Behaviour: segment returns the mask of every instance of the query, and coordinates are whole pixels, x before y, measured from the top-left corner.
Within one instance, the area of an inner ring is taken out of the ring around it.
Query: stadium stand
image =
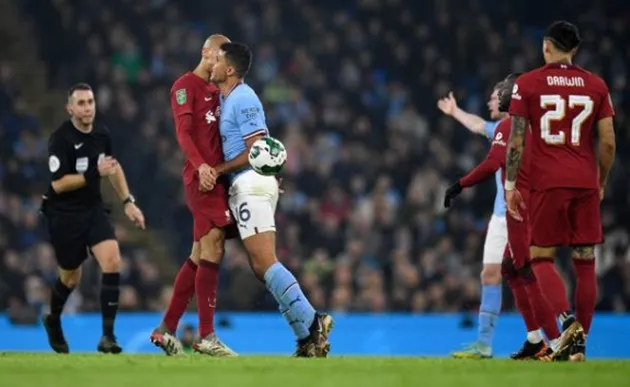
[[[435,100],[453,88],[462,108],[482,115],[490,88],[508,72],[528,70],[540,64],[539,42],[548,19],[510,3],[510,10],[500,1],[474,1],[410,3],[398,0],[303,0],[239,2],[224,8],[194,1],[56,0],[49,2],[19,1],[19,15],[30,35],[46,79],[41,94],[56,101],[56,109],[30,106],[22,96],[25,85],[17,75],[25,66],[19,56],[3,56],[0,65],[0,309],[38,311],[56,274],[54,260],[36,212],[47,179],[45,137],[63,111],[63,90],[80,80],[94,85],[100,116],[112,130],[116,151],[140,205],[146,213],[152,235],[138,237],[123,220],[117,224],[125,261],[121,307],[126,310],[161,310],[168,298],[173,269],[188,256],[192,224],[182,197],[180,173],[184,161],[176,143],[169,111],[169,87],[176,76],[196,66],[201,45],[207,35],[219,32],[250,45],[256,54],[249,82],[263,96],[271,131],[285,143],[289,152],[278,216],[279,257],[295,272],[317,308],[339,311],[374,311],[455,312],[477,308],[483,239],[494,196],[493,181],[465,193],[448,214],[440,207],[444,189],[484,156],[489,145],[438,113]],[[599,310],[623,312],[630,308],[630,182],[627,178],[630,153],[628,68],[630,57],[628,46],[630,5],[617,0],[590,4],[592,11],[571,16],[572,6],[559,7],[582,28],[585,41],[577,62],[607,79],[617,108],[618,157],[603,208],[606,242],[598,249],[600,284]],[[275,307],[251,274],[244,254],[237,244],[229,244],[222,273],[219,308],[225,310],[263,310]],[[72,311],[97,309],[94,265],[69,304]],[[166,248],[156,247],[157,240],[166,241]]]

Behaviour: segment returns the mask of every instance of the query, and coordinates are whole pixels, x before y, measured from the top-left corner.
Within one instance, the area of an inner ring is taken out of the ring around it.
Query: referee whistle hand
[[[145,219],[143,214],[141,210],[133,203],[127,203],[124,208],[124,211],[129,220],[133,223],[138,227],[144,230],[145,228]]]
[[[105,176],[109,176],[115,174],[117,170],[118,162],[113,157],[109,156],[106,156],[98,165],[98,170],[100,175],[104,177]]]

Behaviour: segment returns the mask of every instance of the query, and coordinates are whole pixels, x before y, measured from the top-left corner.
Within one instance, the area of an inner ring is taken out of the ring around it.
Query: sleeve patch
[[[178,89],[175,93],[175,95],[176,101],[178,105],[183,105],[186,103],[187,99],[187,92],[185,88],[181,88],[183,89]]]
[[[58,171],[60,167],[60,161],[58,157],[54,155],[51,155],[49,158],[48,165],[49,163],[49,169],[51,173],[54,173]]]

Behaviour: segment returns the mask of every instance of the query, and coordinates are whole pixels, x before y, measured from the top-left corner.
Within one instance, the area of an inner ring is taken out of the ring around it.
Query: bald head
[[[210,36],[209,36],[204,43],[203,48],[206,49],[218,49],[222,44],[230,42],[230,39],[223,35],[219,34],[214,34]]]
[[[212,71],[212,69],[217,60],[221,45],[225,43],[229,43],[230,41],[226,36],[219,34],[213,34],[206,39],[203,45],[201,52],[201,61],[200,65],[209,75]]]

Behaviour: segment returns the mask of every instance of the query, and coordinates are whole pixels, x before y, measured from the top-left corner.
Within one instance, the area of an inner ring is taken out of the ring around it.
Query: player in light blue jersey
[[[460,358],[492,358],[492,345],[493,335],[501,308],[502,298],[502,287],[501,264],[507,242],[506,207],[500,169],[495,175],[495,179],[497,191],[495,197],[493,214],[488,225],[483,254],[483,267],[481,275],[482,287],[481,303],[479,311],[479,328],[477,341],[464,349],[453,353],[453,357]],[[491,121],[487,121],[480,117],[460,109],[452,93],[438,101],[438,108],[445,114],[454,118],[472,132],[477,134],[484,135],[490,142],[494,137],[494,132],[500,121],[506,116],[499,111],[499,102],[498,95],[500,83],[495,86],[487,104]],[[534,333],[540,335],[540,332]]]
[[[217,85],[221,94],[220,132],[222,137],[225,162],[215,168],[217,176],[226,175],[230,179],[229,204],[232,212],[237,221],[239,232],[250,260],[250,264],[257,278],[263,281],[278,303],[282,313],[294,332],[298,344],[295,356],[302,357],[326,357],[330,348],[328,337],[333,322],[331,316],[318,313],[311,305],[301,289],[296,279],[277,259],[275,248],[275,221],[274,217],[279,193],[279,187],[275,177],[260,175],[252,170],[248,161],[248,152],[254,142],[268,134],[263,106],[255,91],[242,81],[251,66],[252,54],[248,47],[239,43],[226,43],[221,46],[218,57],[211,76],[211,81]]]

